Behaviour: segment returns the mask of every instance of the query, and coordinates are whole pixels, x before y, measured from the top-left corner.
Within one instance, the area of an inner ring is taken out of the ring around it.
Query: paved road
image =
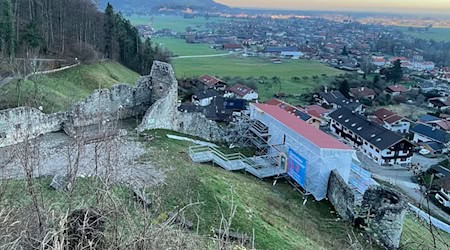
[[[374,178],[383,181],[388,182],[397,187],[424,211],[430,210],[430,214],[442,218],[446,223],[450,223],[450,215],[431,202],[428,203],[425,197],[419,189],[419,185],[413,182],[411,178],[414,176],[413,172],[404,167],[384,167],[379,165],[360,152],[357,152],[359,158],[361,162],[362,167],[372,172]],[[443,160],[439,158],[430,159],[419,155],[415,155],[412,160],[413,163],[420,164],[422,170],[426,170],[433,165]]]

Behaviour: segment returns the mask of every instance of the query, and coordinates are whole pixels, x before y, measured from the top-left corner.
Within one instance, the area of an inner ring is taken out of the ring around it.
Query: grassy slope
[[[409,32],[408,27],[397,27],[401,30],[407,34],[411,35],[411,36],[419,38],[424,39],[439,41],[450,41],[450,28],[433,28],[428,32],[420,32],[410,31]]]
[[[54,112],[64,110],[70,105],[87,97],[96,89],[101,88],[109,88],[118,83],[125,83],[134,84],[139,77],[139,75],[118,63],[114,62],[101,62],[89,65],[83,65],[64,71],[51,74],[33,77],[29,80],[24,82],[20,85],[20,98],[18,94],[17,84],[13,83],[9,84],[7,90],[8,95],[0,98],[1,103],[6,103],[12,106],[28,104],[36,107],[43,106],[45,112]],[[28,100],[37,100],[32,103]]]
[[[152,153],[154,162],[160,162],[156,164],[167,169],[170,161],[170,167],[174,169],[168,176],[166,190],[167,207],[175,206],[171,201],[180,199],[170,191],[175,186],[182,185],[186,193],[196,194],[198,200],[204,202],[198,213],[201,219],[200,232],[206,234],[220,223],[221,210],[227,217],[232,201],[237,207],[237,212],[233,220],[232,228],[251,235],[254,228],[257,247],[261,249],[343,249],[349,247],[349,235],[354,237],[360,233],[348,224],[337,219],[330,204],[326,201],[317,202],[309,197],[307,202],[304,206],[302,196],[288,184],[279,181],[274,187],[271,181],[261,181],[247,174],[229,172],[208,164],[202,165],[190,163],[187,153],[188,143],[172,140],[165,138],[165,131],[152,132],[156,139],[151,142],[151,149],[162,148],[163,159]],[[432,245],[432,239],[426,228],[414,220],[412,216],[407,216],[401,243],[407,245],[404,249],[414,249]],[[450,242],[450,235],[442,233],[444,241]],[[195,184],[195,179],[199,181],[199,185],[183,185],[187,182]],[[366,248],[371,247],[357,236]],[[439,242],[438,248],[443,248],[442,242]],[[187,180],[181,180],[180,176],[186,177]],[[197,218],[192,213],[190,218]]]
[[[232,204],[237,207],[235,216],[232,218],[231,229],[251,235],[254,229],[256,248],[264,249],[348,249],[350,243],[349,236],[362,242],[364,249],[372,249],[370,245],[347,223],[337,219],[328,201],[315,202],[310,196],[304,206],[302,196],[289,185],[280,181],[274,186],[271,181],[262,181],[244,173],[229,172],[208,164],[193,164],[187,154],[189,143],[166,138],[166,131],[153,131],[149,133],[155,138],[146,144],[148,152],[147,159],[157,166],[169,171],[164,186],[148,189],[151,193],[158,194],[159,199],[155,199],[156,211],[147,220],[156,223],[163,221],[168,212],[194,202],[199,202],[203,204],[189,207],[186,211],[187,218],[197,224],[197,213],[199,220],[199,234],[211,237],[211,229],[219,227],[222,213],[227,220]],[[56,216],[66,212],[70,204],[76,208],[96,205],[96,197],[93,191],[103,187],[92,179],[79,179],[73,199],[69,199],[65,194],[48,189],[50,179],[39,179],[38,184],[39,201],[45,204],[44,211],[54,211]],[[432,243],[432,239],[426,228],[410,216],[406,217],[402,239],[403,249],[429,249]],[[1,181],[3,199],[0,200],[0,209],[15,207],[27,208],[32,204],[23,181]],[[130,189],[116,185],[112,190],[117,199],[115,203],[128,214],[132,215],[137,226],[145,222],[142,216],[146,216],[132,199]],[[450,242],[450,235],[441,232],[443,240]],[[438,240],[438,249],[446,249]],[[17,193],[24,194],[17,197]],[[112,236],[107,233],[107,238]]]

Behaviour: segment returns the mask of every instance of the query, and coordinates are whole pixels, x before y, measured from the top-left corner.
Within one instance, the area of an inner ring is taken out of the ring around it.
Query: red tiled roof
[[[396,114],[390,117],[385,120],[387,123],[392,124],[403,119],[404,118],[400,116]]]
[[[384,108],[383,108],[376,110],[373,114],[373,115],[382,120],[383,120],[393,115],[395,115],[395,113],[391,111]]]
[[[231,87],[227,88],[227,91],[231,92],[241,97],[244,97],[245,95],[250,93],[254,91],[253,89],[247,86],[241,85],[242,84],[237,84]]]
[[[355,88],[351,88],[350,91],[354,96],[358,98],[365,97],[373,96],[375,95],[375,91],[369,88],[365,87],[357,87]]]
[[[401,93],[409,91],[402,85],[392,85],[387,87],[386,88],[386,89],[391,91],[392,92],[399,92]]]
[[[332,149],[351,150],[351,148],[339,141],[335,138],[316,128],[307,123],[286,111],[282,110],[278,107],[273,105],[261,104],[255,103],[257,104],[250,104],[255,106],[284,125],[319,147],[322,148]]]
[[[450,129],[450,121],[444,120],[442,120],[435,123],[435,124],[441,128],[442,130],[449,131]]]
[[[204,84],[211,87],[212,86],[217,85],[217,84],[222,82],[221,80],[215,77],[207,75],[205,75],[198,78],[198,80],[202,82]]]
[[[384,108],[382,108],[377,110],[372,114],[378,119],[381,121],[388,122],[386,123],[392,124],[405,118],[402,117],[393,112]]]
[[[321,106],[317,105],[308,105],[310,106],[306,106],[305,108],[308,112],[313,111],[317,112],[318,114],[323,115],[330,112],[330,110],[326,109]]]
[[[383,58],[377,58],[373,59],[373,62],[385,62],[387,61]]]

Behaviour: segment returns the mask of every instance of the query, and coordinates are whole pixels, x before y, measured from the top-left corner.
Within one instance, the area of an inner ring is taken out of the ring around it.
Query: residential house
[[[416,84],[415,86],[420,89],[421,92],[429,92],[435,89],[435,83],[433,81],[427,80],[425,81],[423,81]]]
[[[434,97],[436,98],[432,98],[428,99],[429,104],[428,106],[432,108],[438,109],[442,111],[446,110],[446,109],[450,108],[450,98],[448,97]]]
[[[385,93],[390,94],[393,96],[402,94],[408,91],[408,89],[402,85],[393,85],[386,87],[384,91]]]
[[[229,87],[226,90],[226,95],[232,97],[240,98],[249,101],[254,101],[258,99],[259,97],[258,93],[250,87],[239,84],[236,84],[236,85]]]
[[[191,113],[201,113],[207,118],[211,120],[222,122],[228,122],[232,121],[233,115],[238,115],[241,111],[246,109],[247,104],[245,100],[241,99],[236,99],[226,98],[219,96],[215,96],[217,97],[213,97],[208,106],[200,106],[193,103],[184,103],[179,106],[178,109],[180,112]]]
[[[277,106],[282,109],[302,120],[311,125],[317,128],[321,127],[320,126],[323,122],[321,118],[320,117],[316,117],[312,115],[308,114],[308,112],[302,108],[293,106],[287,103],[275,98],[273,98],[268,101],[264,104],[275,106]]]
[[[358,87],[354,88],[351,88],[350,91],[349,95],[357,99],[369,99],[373,100],[375,97],[375,91],[369,88],[365,87]]]
[[[387,62],[384,58],[376,57],[378,58],[373,58],[372,60],[372,64],[376,66],[381,68],[382,67],[386,66]]]
[[[322,106],[316,105],[309,105],[305,107],[305,110],[307,110],[309,114],[313,112],[317,117],[317,115],[321,117],[325,117],[331,112],[332,112],[331,110],[323,108]]]
[[[450,134],[442,130],[434,128],[431,126],[424,124],[420,123],[410,129],[413,134],[413,142],[414,142],[418,144],[422,144],[430,142],[435,142],[442,145],[442,150],[441,148],[442,153],[447,153],[450,145]]]
[[[441,120],[441,118],[431,115],[427,114],[423,114],[425,115],[421,115],[418,119],[419,124],[420,123],[424,123],[427,124],[432,122],[436,122],[440,120]]]
[[[376,110],[373,114],[373,116],[372,121],[386,128],[391,131],[398,133],[404,134],[409,133],[409,130],[411,125],[411,121],[391,111],[384,108],[383,108]]]
[[[324,90],[326,91],[320,92],[318,93],[313,96],[318,104],[326,108],[329,107],[333,109],[336,109],[344,106],[347,107],[356,112],[362,114],[365,112],[365,106],[361,103],[359,101],[355,101],[348,99],[339,91],[338,90],[330,91]]]
[[[198,79],[203,85],[204,83],[205,88],[207,88],[219,90],[224,90],[226,87],[226,83],[219,79],[213,76],[205,75],[198,78]]]
[[[354,112],[345,106],[336,110],[328,116],[331,118],[330,130],[343,138],[359,149],[370,158],[380,165],[410,164],[413,153],[414,145],[403,137],[373,122],[369,121],[363,116]]]
[[[221,94],[217,91],[213,89],[205,89],[207,90],[203,90],[199,91],[192,95],[191,101],[195,104],[203,107],[208,106],[210,105],[213,98],[217,96],[221,96],[223,94]]]

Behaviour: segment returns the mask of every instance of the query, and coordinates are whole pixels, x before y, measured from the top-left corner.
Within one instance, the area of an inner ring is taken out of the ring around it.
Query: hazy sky
[[[333,10],[356,11],[375,11],[398,12],[430,12],[449,13],[450,16],[450,0],[217,0],[215,1],[236,7],[249,7],[266,8],[289,9],[312,10]]]

